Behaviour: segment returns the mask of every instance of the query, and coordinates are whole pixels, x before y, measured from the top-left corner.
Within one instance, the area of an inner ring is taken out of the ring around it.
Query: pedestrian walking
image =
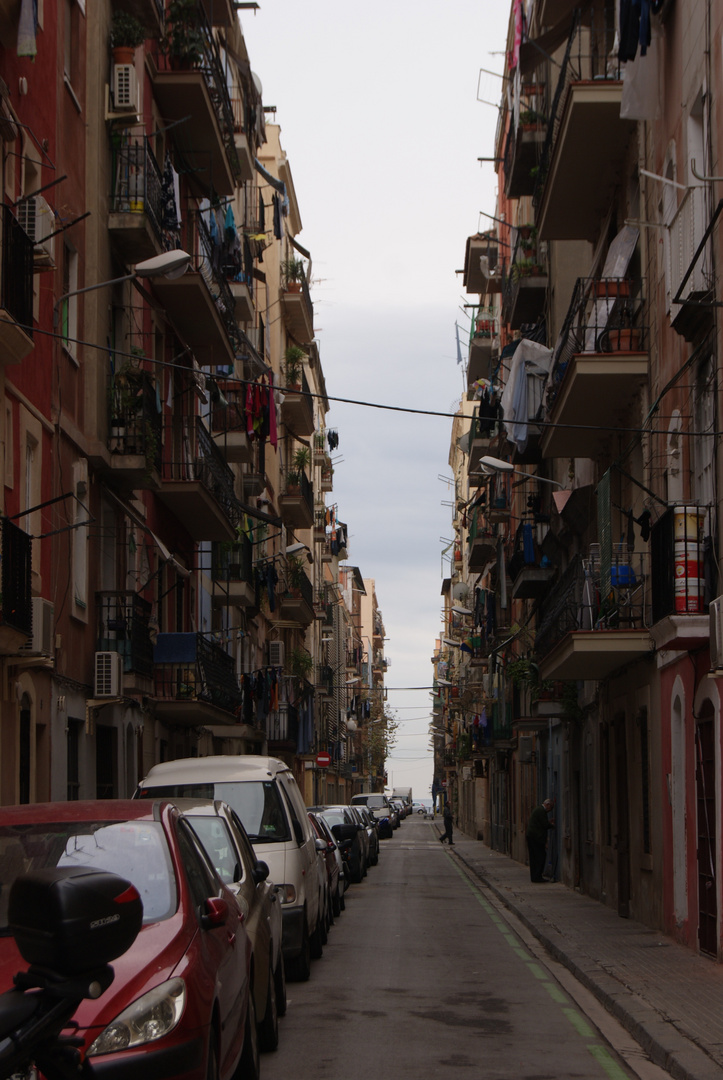
[[[532,882],[544,882],[543,874],[546,858],[547,838],[549,830],[554,827],[554,819],[550,819],[549,814],[554,806],[553,799],[547,798],[542,804],[533,810],[527,826],[526,835],[529,857],[530,878]]]
[[[443,816],[445,831],[440,838],[440,842],[444,843],[447,839],[450,846],[454,846],[452,837],[453,835],[453,817],[450,805],[447,802],[444,807]]]

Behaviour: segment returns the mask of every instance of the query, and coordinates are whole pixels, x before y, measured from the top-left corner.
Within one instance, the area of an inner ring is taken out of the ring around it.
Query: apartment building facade
[[[675,0],[650,5],[650,22],[633,22],[625,5],[540,0],[511,4],[504,92],[497,133],[498,201],[465,246],[464,287],[477,304],[471,319],[467,393],[454,426],[450,458],[457,482],[455,520],[458,540],[445,584],[445,622],[436,653],[436,773],[445,782],[463,827],[520,861],[526,861],[525,828],[531,809],[548,795],[556,800],[555,825],[548,851],[548,874],[714,958],[721,958],[721,799],[719,510],[720,438],[718,292],[721,119],[716,104],[722,11],[716,3]],[[479,686],[471,680],[470,661],[480,665]]]
[[[335,726],[330,726],[325,666],[328,622],[345,603],[346,528],[329,498],[338,433],[327,429],[328,401],[311,300],[311,252],[299,242],[302,222],[289,160],[249,59],[236,7],[227,0],[116,0],[93,4],[67,0],[57,5],[0,4],[0,61],[4,192],[0,329],[3,466],[0,777],[0,801],[128,796],[151,765],[166,758],[209,753],[272,753],[286,759],[307,788],[319,755],[335,749],[325,777],[351,795],[346,715],[352,697],[348,677],[333,683]]]

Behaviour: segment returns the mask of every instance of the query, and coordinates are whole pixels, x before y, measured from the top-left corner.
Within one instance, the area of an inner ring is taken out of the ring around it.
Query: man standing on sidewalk
[[[546,859],[547,836],[550,829],[554,827],[554,819],[551,820],[548,816],[554,805],[553,800],[546,798],[542,804],[534,809],[529,820],[526,833],[529,857],[530,878],[532,882],[541,882],[545,880],[542,876]]]
[[[452,836],[453,838],[453,817],[450,805],[447,802],[444,807],[443,819],[445,831],[440,838],[440,842],[444,843],[445,839],[448,840],[450,846],[454,846]]]

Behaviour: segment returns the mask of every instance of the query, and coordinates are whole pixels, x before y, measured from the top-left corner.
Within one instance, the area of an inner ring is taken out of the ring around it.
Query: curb
[[[675,1080],[723,1080],[723,1070],[706,1051],[676,1028],[673,1021],[662,1015],[652,1006],[626,988],[617,978],[607,972],[594,960],[583,953],[573,954],[565,948],[563,936],[542,924],[534,908],[519,900],[514,900],[480,869],[467,859],[455,844],[457,856],[470,872],[502,902],[542,944],[551,956],[573,974],[640,1045],[653,1063],[668,1071]]]

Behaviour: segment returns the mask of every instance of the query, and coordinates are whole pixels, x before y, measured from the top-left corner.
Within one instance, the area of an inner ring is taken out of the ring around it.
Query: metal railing
[[[145,135],[113,149],[113,171],[114,181],[110,209],[111,213],[126,213],[145,214],[148,219],[159,242],[166,246],[163,223],[163,210],[162,173]]]
[[[647,316],[644,279],[614,278],[577,278],[571,302],[559,336],[548,381],[547,398],[548,409],[553,403],[572,356],[578,353],[640,352],[647,349],[648,328],[645,321]]]
[[[235,354],[239,356],[247,351],[248,339],[241,335],[235,316],[235,303],[228,279],[223,268],[223,245],[218,245],[214,242],[210,229],[201,212],[197,212],[193,217],[195,224],[191,238],[193,245],[194,264],[201,274],[213,299]]]
[[[98,651],[116,651],[123,657],[123,668],[125,672],[132,672],[149,677],[153,674],[153,647],[150,635],[151,604],[134,591],[101,591],[96,594],[97,615],[98,619],[97,646]]]
[[[266,735],[269,742],[282,742],[293,743],[296,747],[298,740],[299,723],[298,716],[298,709],[290,703],[281,703],[278,710],[269,712],[266,722]]]
[[[684,286],[683,301],[691,295],[708,293],[714,285],[709,249],[705,248],[693,265],[696,252],[705,234],[709,219],[707,204],[708,187],[701,185],[688,188],[668,228],[668,260],[670,295],[676,296],[686,275],[691,267],[690,274]],[[678,305],[674,306],[672,316],[678,315]]]
[[[3,205],[2,268],[2,288],[1,292],[2,306],[23,329],[31,339],[33,335],[33,296],[34,246],[32,241],[19,223],[10,207]]]
[[[670,507],[652,527],[650,539],[650,560],[652,579],[656,584],[652,594],[652,619],[654,623],[670,615],[707,615],[709,602],[718,594],[717,571],[714,555],[715,515],[713,506],[693,505]]]
[[[234,492],[234,475],[200,417],[180,416],[171,418],[165,426],[162,460],[162,481],[167,482],[198,482],[203,484],[214,497],[233,524],[238,524],[241,515],[240,506]]]
[[[539,657],[547,656],[567,634],[577,631],[607,632],[623,629],[643,629],[651,624],[651,598],[648,552],[613,551],[610,567],[603,573],[599,545],[592,545],[587,559],[575,556],[561,577],[550,600],[544,607],[535,641],[535,651]],[[610,588],[605,584],[609,572]]]
[[[31,586],[32,544],[31,536],[7,517],[2,518],[2,571],[0,577],[2,584],[2,596],[0,602],[0,622],[31,636],[33,629]]]
[[[615,46],[616,33],[614,6],[590,3],[580,6],[575,13],[572,27],[551,106],[546,138],[543,145],[533,195],[533,206],[538,210],[542,201],[551,160],[561,124],[569,87],[572,83],[587,81],[621,81],[622,71]]]
[[[200,633],[163,633],[158,635],[154,653],[154,685],[156,699],[167,701],[204,701],[234,714],[242,704],[242,693],[237,680],[234,660],[223,648]]]
[[[113,377],[111,385],[109,420],[109,448],[112,452],[124,455],[144,455],[148,464],[160,470],[162,451],[162,417],[158,410],[156,387],[149,373],[141,372],[125,372],[121,375]]]
[[[245,536],[237,541],[212,542],[212,580],[219,582],[240,582],[254,584],[253,559],[253,546],[249,537]]]

